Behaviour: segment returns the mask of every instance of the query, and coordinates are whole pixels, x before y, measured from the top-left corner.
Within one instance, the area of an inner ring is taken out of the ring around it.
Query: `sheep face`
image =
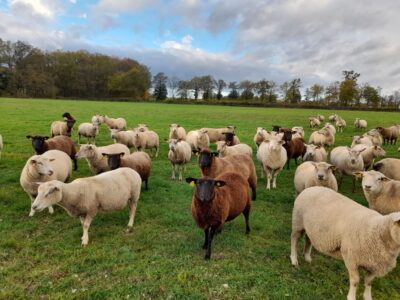
[[[348,148],[348,153],[349,155],[347,157],[348,163],[351,165],[356,165],[361,158],[362,160],[361,153],[366,149],[363,149],[359,151]]]
[[[37,156],[30,160],[30,166],[41,176],[51,176],[54,172],[52,167],[50,164],[51,161],[54,161],[54,159],[50,159],[38,156]]]
[[[31,139],[32,143],[32,146],[36,152],[41,152],[44,144],[45,142],[49,137],[45,136],[33,136],[27,135],[29,136],[25,136],[29,139]]]
[[[374,156],[378,157],[385,156],[386,154],[385,150],[383,149],[379,146],[374,146],[374,151],[373,149]]]
[[[67,121],[66,119],[67,128],[68,126],[69,131],[71,130],[76,121],[77,120],[72,119],[68,119]]]
[[[116,154],[112,154],[102,153],[103,157],[107,158],[107,163],[111,170],[114,170],[120,167],[121,165],[121,158],[123,157],[125,153],[123,152]]]
[[[149,130],[148,126],[145,124],[138,124],[138,127],[136,129],[140,132],[144,132]]]
[[[278,140],[273,138],[271,139],[267,139],[263,142],[265,142],[269,144],[269,148],[273,151],[280,151],[282,146],[285,142],[281,140]]]
[[[321,147],[313,144],[308,144],[310,145],[306,145],[306,152],[303,158],[305,162],[306,161],[313,161],[314,158],[316,153],[316,150],[320,148]]]
[[[80,149],[76,155],[76,158],[80,159],[81,158],[92,158],[96,156],[96,151],[93,145],[89,144],[83,144],[85,145],[81,145]]]
[[[388,181],[390,180],[383,174],[379,172],[372,170],[371,171],[361,172],[356,172],[355,175],[359,177],[362,177],[362,185],[364,192],[369,193],[375,194],[380,193],[383,187],[383,182]]]
[[[203,168],[211,167],[213,159],[213,156],[218,156],[218,152],[201,151],[199,155],[198,162],[200,167]]]
[[[274,125],[273,124],[272,131],[277,132],[279,132],[280,129],[281,127],[282,126]]]
[[[110,129],[110,134],[112,139],[116,139],[117,135],[117,133],[121,130],[117,129]],[[96,124],[95,126],[97,126]]]
[[[219,141],[216,143],[217,147],[217,152],[219,152],[220,153],[225,151],[226,147],[226,142],[224,141]]]
[[[177,147],[177,144],[182,140],[175,139],[171,139],[168,141],[169,145],[169,150],[172,150],[170,151],[175,152]]]
[[[195,194],[196,198],[200,200],[202,202],[210,202],[213,200],[215,193],[215,187],[220,187],[225,185],[225,182],[220,180],[216,180],[209,178],[202,178],[198,179],[192,178],[186,178],[186,181],[191,184],[195,184],[196,188],[195,189]]]
[[[41,183],[38,188],[38,194],[36,198],[32,204],[32,209],[37,212],[41,211],[44,209],[61,201],[62,197],[61,187],[61,183],[56,180],[52,180],[44,183]]]
[[[315,174],[316,180],[322,182],[327,181],[334,170],[336,169],[335,166],[329,164],[324,162],[319,162],[321,163],[313,163],[313,164],[315,168]]]
[[[231,141],[232,143],[235,135],[235,133],[229,132],[223,132],[222,134],[226,137],[224,138],[226,142],[230,143]]]

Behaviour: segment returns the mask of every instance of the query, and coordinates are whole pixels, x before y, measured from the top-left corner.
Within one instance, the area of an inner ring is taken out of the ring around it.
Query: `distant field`
[[[254,147],[253,138],[256,127],[263,126],[270,129],[273,124],[287,127],[304,126],[307,140],[311,131],[307,126],[307,117],[318,113],[327,116],[333,111],[317,111],[298,109],[281,109],[128,103],[10,99],[0,100],[0,131],[5,143],[0,166],[0,299],[30,298],[37,299],[168,299],[345,299],[348,289],[348,274],[342,262],[313,252],[314,261],[309,265],[301,257],[299,269],[292,267],[289,260],[292,204],[294,200],[294,165],[289,172],[285,170],[278,176],[278,189],[266,192],[264,179],[258,179],[258,195],[250,216],[251,233],[246,237],[243,217],[226,224],[222,234],[215,237],[211,261],[203,261],[203,232],[195,225],[190,213],[192,188],[184,182],[170,181],[171,169],[167,156],[167,144],[163,142],[159,157],[153,160],[152,176],[149,182],[149,191],[142,191],[133,230],[127,233],[128,210],[107,214],[100,214],[94,220],[90,229],[90,243],[85,249],[80,246],[82,230],[79,220],[71,218],[58,206],[53,216],[44,211],[29,219],[30,200],[19,185],[19,176],[27,158],[34,154],[26,135],[48,135],[51,121],[61,119],[61,114],[67,111],[77,118],[77,123],[88,122],[93,114],[107,114],[112,117],[125,117],[130,128],[139,123],[145,123],[159,134],[162,141],[168,136],[168,124],[178,122],[188,130],[207,126],[216,127],[235,124],[241,141]],[[399,113],[337,111],[350,125],[336,136],[336,145],[349,145],[355,132],[352,125],[356,117],[366,118],[370,129],[379,125],[388,126],[400,121]],[[400,268],[398,267],[385,277],[374,281],[373,292],[375,299],[400,299]],[[361,189],[352,195],[350,178],[345,178],[341,192],[366,206]],[[79,169],[72,178],[91,176],[86,161],[79,161]],[[112,142],[107,129],[102,125],[97,145],[106,145]],[[185,176],[198,177],[200,173],[193,157]],[[389,157],[398,157],[397,146],[384,146]],[[363,286],[360,286],[358,296],[361,300]],[[72,138],[77,142],[76,131]],[[257,174],[261,170],[257,162]]]

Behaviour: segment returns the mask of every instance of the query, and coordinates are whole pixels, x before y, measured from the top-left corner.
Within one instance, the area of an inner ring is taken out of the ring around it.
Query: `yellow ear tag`
[[[194,187],[195,186],[195,182],[193,181],[191,181],[190,184],[190,186]]]

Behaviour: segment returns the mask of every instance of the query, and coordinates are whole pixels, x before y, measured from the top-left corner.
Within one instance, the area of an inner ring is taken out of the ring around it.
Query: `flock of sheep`
[[[283,128],[275,125],[271,131],[258,127],[254,136],[257,151],[256,156],[261,166],[261,177],[266,176],[266,189],[276,188],[278,175],[284,167],[290,168],[290,161],[301,158],[302,162],[296,169],[294,183],[297,196],[293,209],[290,259],[293,265],[298,266],[297,243],[299,238],[305,234],[304,258],[310,263],[312,247],[325,254],[344,260],[350,276],[350,288],[347,299],[356,299],[356,290],[359,279],[358,268],[366,270],[364,298],[371,299],[371,282],[375,277],[384,275],[395,267],[400,250],[400,159],[386,158],[374,164],[374,158],[386,156],[381,144],[390,143],[395,144],[400,132],[400,126],[396,125],[389,128],[378,127],[353,138],[352,147],[340,146],[331,149],[329,164],[327,148],[334,145],[337,132],[342,132],[347,122],[335,113],[323,127],[314,131],[309,138],[309,144],[305,144],[305,136],[303,127]],[[128,131],[124,118],[115,119],[99,115],[93,116],[92,121],[78,126],[78,139],[85,137],[89,141],[77,151],[71,137],[75,119],[68,113],[64,113],[64,121],[56,121],[51,124],[51,138],[44,136],[28,136],[36,153],[27,160],[20,177],[21,186],[31,199],[30,216],[47,208],[53,214],[52,206],[57,204],[65,209],[69,215],[80,218],[83,228],[82,245],[87,245],[89,240],[88,232],[91,222],[98,212],[107,212],[121,209],[129,205],[130,211],[128,227],[132,227],[143,181],[147,190],[151,170],[151,158],[144,150],[148,149],[152,156],[157,157],[159,150],[159,135],[143,123]],[[225,222],[243,214],[246,222],[246,233],[250,232],[249,217],[252,201],[256,199],[257,178],[251,146],[241,143],[235,132],[235,125],[222,128],[203,128],[187,132],[180,124],[170,124],[168,159],[172,166],[172,179],[183,180],[186,164],[190,162],[193,154],[199,155],[197,161],[202,177],[198,178],[187,177],[186,181],[195,187],[192,200],[192,214],[198,226],[204,230],[205,236],[203,247],[206,251],[205,259],[210,259],[212,241],[215,234],[221,231]],[[354,190],[356,177],[362,178],[362,186],[369,208],[363,206],[337,192],[344,175],[352,176]],[[67,184],[73,169],[77,170],[77,159],[86,159],[90,169],[96,176],[77,179]],[[114,143],[99,147],[94,144],[102,123],[109,128]],[[324,119],[322,115],[309,118],[310,128],[320,127]],[[354,126],[361,130],[368,128],[365,120],[356,119]],[[216,143],[217,151],[210,150],[210,143]],[[0,134],[0,155],[3,146]]]

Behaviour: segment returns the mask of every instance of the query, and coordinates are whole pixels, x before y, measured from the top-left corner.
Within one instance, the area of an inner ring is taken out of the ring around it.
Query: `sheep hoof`
[[[291,256],[290,255],[291,263],[292,265],[297,267],[299,265],[297,257]]]
[[[310,255],[305,255],[304,257],[306,262],[311,263],[312,261],[312,259]]]
[[[30,212],[29,215],[29,217],[33,217],[34,216],[34,212]]]

